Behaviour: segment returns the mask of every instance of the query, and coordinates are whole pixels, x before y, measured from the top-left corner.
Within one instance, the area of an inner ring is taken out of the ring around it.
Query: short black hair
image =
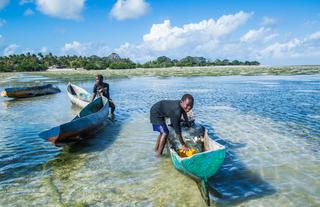
[[[100,80],[102,81],[103,80],[103,76],[100,74],[99,73],[96,77]]]
[[[194,99],[192,95],[190,94],[184,94],[181,99],[181,101],[185,101],[185,100],[189,99],[190,101],[191,106],[193,106],[194,102]]]

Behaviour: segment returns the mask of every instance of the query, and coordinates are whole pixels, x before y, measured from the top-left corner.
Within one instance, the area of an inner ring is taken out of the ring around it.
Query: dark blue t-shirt
[[[95,84],[93,89],[93,93],[95,93],[99,96],[103,95],[104,96],[109,99],[110,99],[109,88],[109,84],[107,83],[103,82],[100,84]],[[101,95],[99,92],[100,89],[102,89],[105,88],[104,92]]]
[[[165,117],[170,118],[170,121],[176,133],[181,133],[181,127],[180,125],[181,117],[184,111],[183,110],[180,105],[180,100],[162,100],[153,105],[150,110],[150,122],[153,124],[161,124],[165,123]]]

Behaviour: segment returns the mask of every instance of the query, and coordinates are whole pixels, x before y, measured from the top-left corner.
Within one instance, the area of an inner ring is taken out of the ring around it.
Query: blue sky
[[[0,55],[29,52],[37,53],[41,52],[46,53],[51,52],[58,55],[72,54],[81,55],[94,55],[105,56],[113,52],[140,62],[156,58],[161,55],[166,55],[172,58],[181,58],[188,55],[197,56],[202,56],[212,59],[221,58],[247,60],[259,60],[262,64],[275,65],[306,64],[320,64],[320,1],[271,1],[261,1],[227,0],[223,1],[205,0],[160,0],[156,1],[148,0],[62,0],[0,0]]]

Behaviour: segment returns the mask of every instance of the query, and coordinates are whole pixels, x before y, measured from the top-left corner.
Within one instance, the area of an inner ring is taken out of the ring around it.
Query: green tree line
[[[10,72],[15,71],[19,72],[28,71],[44,71],[51,67],[64,68],[83,68],[89,70],[99,70],[108,68],[113,69],[122,69],[145,68],[177,67],[185,67],[208,66],[242,65],[259,65],[259,61],[243,61],[235,60],[231,61],[227,59],[222,60],[218,59],[211,61],[203,57],[194,57],[188,56],[179,60],[170,58],[165,56],[158,57],[156,60],[146,62],[142,64],[138,63],[135,63],[128,58],[121,58],[117,53],[113,53],[106,57],[92,56],[87,57],[85,56],[56,56],[51,53],[45,55],[41,53],[35,54],[28,53],[24,54],[17,54],[6,56],[0,56],[0,72]]]

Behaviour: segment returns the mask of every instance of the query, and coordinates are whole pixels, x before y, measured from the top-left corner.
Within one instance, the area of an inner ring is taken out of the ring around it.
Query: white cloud
[[[81,19],[81,13],[84,7],[85,0],[36,0],[37,8],[39,11],[47,15],[64,19]]]
[[[72,43],[66,43],[62,49],[62,51],[66,53],[71,52],[73,52],[79,55],[84,55],[84,54],[86,50],[86,46],[82,44],[77,41],[73,41]]]
[[[10,45],[5,48],[3,53],[5,57],[6,56],[11,55],[16,53],[17,50],[20,46],[16,44],[12,44]]]
[[[10,0],[0,0],[0,10],[7,6],[9,4]]]
[[[142,62],[153,59],[161,55],[165,55],[171,58],[175,58],[179,59],[188,55],[195,56],[202,56],[213,59],[220,58],[247,60],[257,60],[263,63],[282,64],[304,64],[318,62],[320,58],[320,31],[305,36],[301,38],[289,38],[285,36],[279,37],[280,35],[273,28],[267,27],[262,27],[250,30],[246,33],[239,37],[236,32],[240,26],[246,23],[252,14],[252,13],[239,12],[232,15],[226,15],[222,16],[216,20],[211,19],[205,20],[195,23],[186,24],[178,27],[173,25],[170,20],[166,20],[161,23],[152,25],[148,33],[142,36],[143,41],[137,44],[126,43],[114,50],[122,56],[128,57],[135,61]],[[288,39],[287,41],[278,41],[281,39]]]
[[[291,57],[296,57],[298,56],[298,52],[297,54],[294,49],[298,47],[298,46],[302,44],[301,40],[300,40],[296,38],[289,41],[290,42],[280,43],[275,43],[267,47],[263,50],[262,49],[261,55],[265,57],[279,58],[288,57],[289,59],[289,55]]]
[[[318,26],[320,22],[318,19],[314,19],[310,20],[306,20],[304,23],[304,26],[310,28],[314,28],[318,27]]]
[[[320,31],[313,33],[307,36],[305,40],[308,41],[312,40],[311,41],[313,40],[318,41],[316,40],[320,41]]]
[[[255,29],[249,31],[240,38],[240,41],[245,42],[250,42],[261,41],[265,42],[270,40],[276,36],[277,36],[277,34],[273,32],[271,32],[273,31],[269,28],[262,27],[257,30],[253,30]]]
[[[66,43],[61,49],[63,55],[75,55],[90,56],[92,55],[105,56],[109,55],[111,53],[111,49],[104,43],[81,43],[77,41],[74,41],[70,43]]]
[[[262,21],[261,22],[262,25],[267,26],[271,26],[276,24],[277,22],[277,20],[273,18],[269,17],[265,17],[267,16],[263,17]]]
[[[4,40],[5,40],[3,35],[0,34],[0,46],[3,46]]]
[[[0,19],[0,27],[4,26],[6,24],[6,20],[2,19]]]
[[[35,14],[33,10],[29,8],[25,10],[24,15],[25,16],[30,16]]]
[[[122,20],[129,19],[137,18],[142,16],[148,11],[150,6],[149,5],[145,0],[117,0],[110,13],[110,15],[118,20]]]
[[[47,47],[43,47],[39,49],[28,48],[24,48],[19,45],[15,44],[9,44],[3,51],[3,55],[6,56],[16,54],[21,54],[30,53],[32,54],[40,52],[43,53],[47,53],[48,51]],[[0,42],[2,36],[0,34]]]
[[[222,15],[218,20],[210,19],[201,21],[197,23],[184,24],[182,27],[172,26],[170,20],[164,20],[164,22],[159,24],[153,24],[149,32],[143,36],[143,42],[137,45],[126,43],[115,50],[122,55],[127,56],[135,60],[144,61],[160,55],[166,55],[176,57],[179,55],[181,57],[185,55],[199,55],[210,56],[220,53],[216,50],[220,45],[222,40],[241,26],[252,16],[252,13],[248,13],[241,11],[232,15]]]
[[[83,43],[76,41],[65,44],[61,49],[62,55],[73,55],[92,56],[90,55],[106,56],[115,51],[124,57],[128,57],[135,61],[142,62],[153,59],[161,55],[165,55],[174,58],[181,58],[188,55],[199,56],[204,56],[210,58],[222,58],[246,60],[258,60],[264,63],[276,63],[278,60],[278,64],[306,64],[306,61],[314,61],[320,59],[320,31],[307,35],[303,38],[295,38],[285,42],[276,42],[270,45],[265,46],[265,44],[249,44],[238,39],[235,41],[228,40],[219,42],[220,39],[213,39],[205,44],[201,44],[199,45],[186,42],[186,45],[180,46],[176,48],[172,48],[162,51],[154,50],[154,48],[145,42],[137,45],[128,43],[125,43],[118,48],[113,50],[108,47],[105,43]],[[4,52],[6,55],[15,53],[19,46],[14,44],[7,47]],[[43,47],[40,51],[44,53],[47,52],[47,48]],[[211,51],[211,53],[207,53],[204,51]],[[22,51],[27,52],[27,50]]]
[[[148,34],[145,34],[143,37],[144,43],[148,45],[152,49],[156,51],[163,51],[176,48],[190,44],[199,46],[204,45],[208,45],[208,41],[213,45],[217,44],[219,38],[232,32],[247,21],[252,14],[250,13],[246,13],[242,11],[233,15],[224,15],[217,20],[210,19],[201,21],[198,23],[194,23],[186,24],[181,27],[177,27],[171,26],[170,20],[166,20],[160,24],[153,24]]]
[[[273,58],[278,59],[284,59],[305,58],[309,58],[314,57],[320,59],[320,31],[308,35],[304,38],[303,39],[295,38],[287,42],[281,43],[277,42],[267,47],[261,51],[260,55],[263,57]]]
[[[151,28],[149,33],[144,35],[143,38],[144,41],[147,42],[166,40],[170,40],[170,38],[174,38],[179,41],[184,40],[190,38],[194,40],[194,37],[198,37],[195,39],[198,39],[199,35],[203,37],[211,39],[213,38],[217,38],[232,32],[247,21],[252,15],[252,13],[248,13],[241,11],[233,15],[225,15],[221,16],[218,20],[210,19],[201,21],[198,23],[194,23],[186,24],[181,27],[172,27],[169,19],[160,24],[153,24]]]
[[[48,50],[47,47],[43,47],[38,51],[41,53],[47,53]]]
[[[125,43],[120,46],[120,47],[115,49],[114,51],[119,54],[123,57],[128,57],[133,60],[135,61],[142,62],[153,59],[156,57],[156,54],[145,45],[144,44],[136,45],[128,43]],[[167,53],[166,55],[168,55]]]
[[[15,52],[15,53],[19,53],[23,54],[27,53],[34,54],[35,52],[35,50],[31,48],[23,48],[25,49],[21,49],[19,52]]]

